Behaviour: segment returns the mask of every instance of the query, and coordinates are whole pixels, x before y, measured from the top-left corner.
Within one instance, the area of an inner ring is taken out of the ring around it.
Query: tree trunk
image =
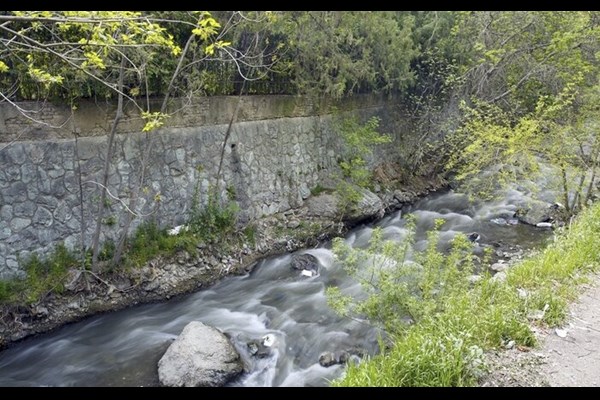
[[[581,210],[582,206],[583,189],[585,181],[585,176],[586,172],[584,171],[581,176],[580,180],[573,202],[573,210]]]
[[[81,220],[80,225],[80,247],[81,255],[82,269],[85,269],[85,233],[86,227],[84,215],[83,188],[81,174],[81,166],[79,154],[78,149],[78,134],[75,128],[75,116],[71,104],[71,122],[72,132],[74,136],[74,155],[77,165],[77,177],[79,189],[79,196],[80,216]]]
[[[216,184],[214,196],[215,196],[214,200],[216,200],[218,195],[220,192],[220,185],[222,166],[226,147],[231,131],[233,124],[235,123],[240,106],[246,82],[245,79],[242,84],[236,105],[225,134],[221,150],[220,158],[216,178]]]
[[[587,204],[591,198],[596,178],[597,165],[599,156],[600,154],[600,148],[596,148],[594,159],[592,165],[592,174],[589,185],[588,187],[584,204]]]
[[[123,96],[122,92],[123,88],[123,79],[125,63],[125,57],[121,57],[121,62],[117,90],[118,88],[118,101],[116,114],[111,129],[108,140],[108,144],[103,172],[100,202],[99,201],[96,223],[96,227],[92,243],[93,248],[92,261],[92,272],[98,272],[98,263],[99,243],[103,217],[104,213],[104,204],[106,200],[106,193],[111,160],[113,155],[113,146],[116,133],[117,127],[123,115]]]
[[[563,200],[565,204],[565,208],[566,210],[569,214],[570,215],[572,211],[572,207],[569,203],[569,196],[568,183],[567,179],[566,170],[564,166],[561,166],[561,173],[563,188]]]
[[[129,202],[129,210],[136,210],[139,192],[145,181],[145,174],[147,166],[147,161],[149,157],[150,146],[149,144],[150,138],[148,133],[146,133],[144,149],[142,157],[140,177],[139,184],[135,187]],[[160,112],[164,114],[167,110],[168,100],[177,76],[181,70],[185,57],[195,36],[194,35],[190,35],[182,52],[176,68],[171,78],[162,103]],[[121,260],[129,230],[132,221],[135,216],[131,212],[127,212],[124,226],[118,242],[116,250],[112,260],[112,265],[118,265]]]

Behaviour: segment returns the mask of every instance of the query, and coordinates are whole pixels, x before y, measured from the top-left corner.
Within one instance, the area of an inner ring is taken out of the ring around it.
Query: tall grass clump
[[[329,301],[334,309],[344,315],[365,318],[384,332],[380,353],[356,365],[349,365],[343,377],[333,382],[332,386],[473,386],[485,371],[484,351],[499,348],[511,341],[520,346],[531,347],[537,344],[531,327],[534,323],[556,326],[565,321],[568,303],[576,297],[579,285],[588,280],[589,273],[598,271],[600,255],[600,203],[581,213],[569,229],[557,232],[554,243],[508,270],[506,281],[496,280],[486,273],[476,283],[469,279],[473,271],[468,242],[463,235],[456,236],[451,252],[446,255],[436,251],[437,230],[430,232],[428,248],[424,252],[413,255],[414,262],[407,260],[412,248],[413,233],[401,244],[382,240],[381,231],[375,230],[367,249],[352,249],[340,240],[334,243],[334,252],[348,273],[360,282],[366,294],[360,299],[345,296],[338,288],[328,288]],[[543,317],[536,319],[530,317],[534,312]],[[414,224],[408,223],[414,231]]]

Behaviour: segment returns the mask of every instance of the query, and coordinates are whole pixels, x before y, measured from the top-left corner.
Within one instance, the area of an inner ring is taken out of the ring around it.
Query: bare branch
[[[2,27],[10,22],[18,21],[43,22],[70,23],[95,24],[113,22],[137,21],[150,22],[160,22],[179,23],[195,27],[197,25],[188,21],[143,17],[145,16],[137,17],[109,18],[103,17],[94,18],[94,17],[85,18],[79,17],[57,17],[27,16],[5,15],[0,15],[0,21],[6,21],[0,27]]]
[[[149,213],[146,214],[137,212],[130,209],[124,200],[123,200],[111,193],[109,189],[104,185],[98,182],[89,180],[91,181],[85,181],[81,183],[84,184],[93,184],[98,186],[105,190],[109,197],[119,202],[126,210],[128,212],[134,216],[137,217],[146,217],[151,215],[155,213],[157,209],[158,208],[156,208]]]
[[[40,111],[32,110],[26,110],[18,105],[12,101],[0,91],[0,96],[7,102],[16,108],[23,116],[32,121],[38,124],[44,125],[55,129],[59,129],[65,126],[69,121],[71,117],[68,117],[60,126],[55,126],[46,122],[34,118],[27,115],[30,113],[36,113]]]
[[[0,28],[11,33],[20,37],[33,44],[41,49],[46,49],[49,53],[53,54],[63,60],[70,65],[78,70],[82,71],[84,73],[88,76],[106,86],[120,95],[132,101],[139,110],[142,111],[142,109],[135,100],[116,87],[107,82],[91,73],[87,70],[74,62],[62,54],[59,53],[50,48],[46,45],[24,35],[9,28],[0,26]]]

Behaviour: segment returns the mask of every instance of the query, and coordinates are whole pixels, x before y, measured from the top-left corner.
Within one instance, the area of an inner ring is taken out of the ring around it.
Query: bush
[[[436,221],[436,229],[428,233],[428,248],[424,252],[415,254],[415,262],[407,260],[412,248],[415,228],[414,219],[410,219],[407,224],[410,233],[402,244],[391,241],[383,241],[381,228],[375,228],[367,249],[353,249],[340,238],[334,239],[333,250],[337,260],[341,262],[345,270],[359,281],[366,295],[365,299],[359,300],[343,295],[339,289],[332,287],[328,289],[329,300],[334,309],[344,315],[358,315],[366,317],[389,333],[400,334],[411,324],[433,314],[444,310],[449,299],[457,293],[463,293],[468,287],[468,277],[472,274],[473,266],[471,258],[467,256],[470,249],[470,243],[464,235],[456,235],[451,255],[445,256],[437,250],[438,232],[443,220]]]
[[[61,293],[64,289],[64,284],[69,268],[77,266],[78,262],[75,254],[67,249],[63,244],[59,244],[50,255],[42,259],[38,255],[34,253],[23,262],[23,268],[26,273],[26,277],[22,279],[13,279],[0,281],[0,303],[36,303],[42,300],[52,292]]]
[[[205,207],[201,209],[198,197],[200,192],[197,185],[192,204],[189,224],[189,231],[197,235],[202,240],[212,241],[216,240],[220,237],[232,233],[240,207],[233,201],[229,195],[227,204],[223,205],[217,198],[214,187],[209,188],[208,195],[208,201]],[[230,189],[227,194],[232,193]]]
[[[356,187],[370,188],[372,180],[372,175],[367,166],[367,158],[373,153],[373,148],[377,145],[391,142],[391,137],[388,135],[382,135],[378,131],[380,121],[378,117],[371,117],[365,124],[360,124],[356,115],[345,119],[336,121],[336,128],[345,143],[345,151],[342,159],[338,160],[342,175],[338,180],[336,187],[336,192],[340,201],[340,207],[344,212],[348,211],[359,202],[362,196]]]
[[[143,265],[158,255],[172,255],[179,251],[184,250],[193,255],[196,251],[196,245],[198,240],[194,235],[187,231],[182,232],[178,235],[169,235],[166,228],[161,230],[155,221],[147,221],[138,227],[132,237],[128,239],[128,244],[123,259],[124,265],[128,267],[138,267]]]
[[[494,281],[488,275],[470,287],[465,279],[470,267],[464,263],[464,240],[457,236],[453,250],[446,256],[435,252],[435,231],[430,234],[429,248],[415,258],[421,263],[418,269],[404,262],[410,239],[402,246],[395,244],[396,250],[386,250],[391,244],[381,241],[380,235],[375,233],[369,247],[362,251],[335,243],[334,252],[350,273],[355,275],[366,253],[372,258],[377,254],[384,254],[386,263],[375,263],[364,271],[367,276],[372,273],[383,278],[369,280],[366,300],[359,301],[342,296],[335,288],[331,300],[335,308],[343,312],[354,311],[362,312],[389,332],[392,344],[387,348],[382,345],[382,353],[366,360],[357,366],[350,365],[344,377],[332,383],[335,386],[462,386],[475,384],[483,368],[482,351],[499,347],[511,340],[522,346],[536,346],[536,340],[530,328],[529,314],[533,311],[544,313],[541,323],[556,327],[566,319],[568,301],[576,297],[578,285],[587,280],[584,274],[597,271],[600,264],[600,203],[580,214],[569,230],[558,233],[555,242],[542,251],[508,270],[506,283]],[[402,324],[400,315],[394,313],[406,309],[416,323],[410,325]],[[526,290],[527,296],[519,296],[519,290]],[[395,282],[387,276],[397,277]]]

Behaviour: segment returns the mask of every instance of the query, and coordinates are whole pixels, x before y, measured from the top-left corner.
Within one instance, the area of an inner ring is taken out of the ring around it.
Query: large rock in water
[[[317,274],[319,271],[319,264],[318,259],[314,256],[310,254],[293,254],[291,261],[291,265],[292,269],[313,271]]]
[[[524,204],[516,211],[515,215],[519,221],[527,224],[536,226],[537,224],[554,220],[556,215],[556,207],[553,207],[552,204],[543,201],[533,200]]]
[[[381,218],[385,213],[383,202],[375,193],[363,188],[357,189],[361,192],[362,196],[359,202],[353,207],[348,216],[350,220],[358,221],[369,218]]]
[[[221,386],[237,376],[242,372],[243,366],[239,355],[227,337],[217,329],[197,321],[193,321],[186,325],[179,337],[172,343],[158,363],[158,372],[160,383],[164,386],[180,387]]]
[[[356,187],[356,190],[361,193],[361,198],[356,205],[353,206],[346,216],[348,220],[356,222],[370,218],[379,218],[383,216],[385,212],[383,202],[378,196],[367,189]],[[340,216],[343,210],[340,210],[339,201],[336,195],[325,193],[321,193],[320,195],[312,197],[306,201],[307,211],[308,216],[315,216],[325,218],[336,218]]]

